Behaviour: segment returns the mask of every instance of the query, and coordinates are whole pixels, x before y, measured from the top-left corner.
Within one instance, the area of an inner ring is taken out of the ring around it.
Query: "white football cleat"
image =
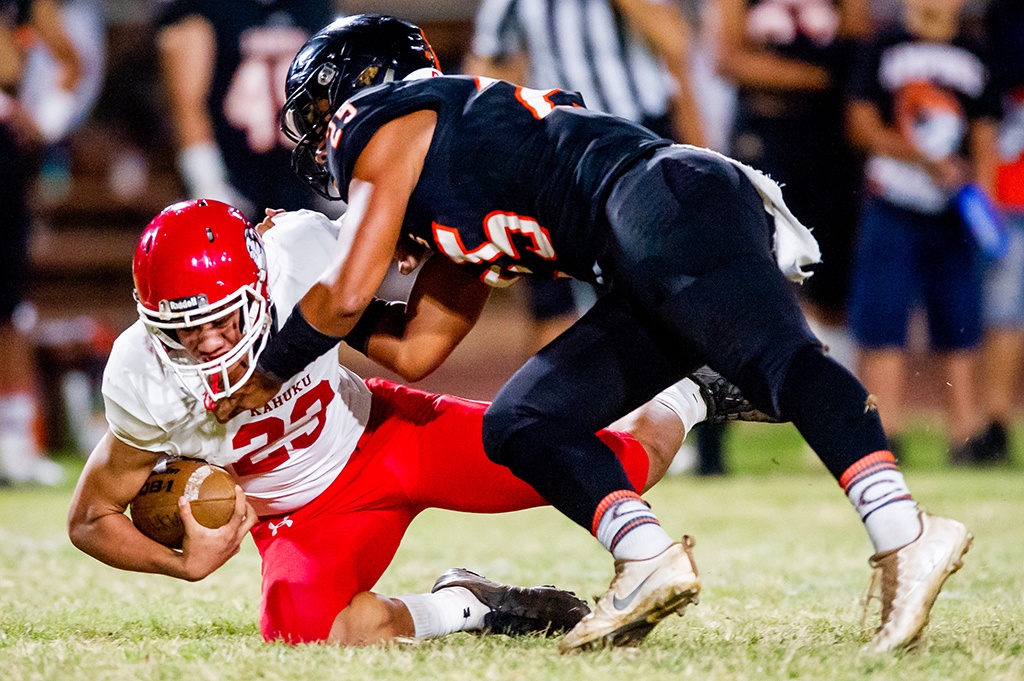
[[[656,625],[675,611],[681,615],[687,605],[698,602],[700,580],[692,554],[693,538],[685,535],[682,542],[673,544],[661,554],[645,560],[616,560],[616,574],[607,592],[598,599],[592,612],[581,620],[563,639],[559,646],[562,653],[585,649],[610,646],[638,646]]]
[[[870,562],[874,571],[864,605],[866,618],[868,605],[873,598],[881,600],[881,623],[864,649],[870,652],[883,652],[913,646],[920,638],[929,621],[931,608],[947,578],[962,567],[964,555],[971,546],[972,536],[965,526],[957,521],[920,512],[922,530],[919,538],[902,548],[872,556]]]

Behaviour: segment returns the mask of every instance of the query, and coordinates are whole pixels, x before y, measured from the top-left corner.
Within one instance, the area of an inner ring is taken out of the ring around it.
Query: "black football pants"
[[[531,359],[502,388],[484,417],[484,445],[489,457],[535,487],[543,497],[588,530],[598,502],[613,491],[632,488],[614,455],[593,433],[637,407],[705,362],[729,378],[761,410],[790,418],[836,475],[865,454],[887,447],[876,413],[864,414],[865,392],[851,375],[821,354],[798,306],[792,286],[779,271],[772,253],[772,230],[758,193],[737,168],[704,152],[669,146],[632,166],[618,179],[605,205],[610,229],[609,250],[599,264],[612,287],[578,323]],[[824,415],[815,413],[814,404],[825,397],[820,392],[839,394],[840,411]],[[787,381],[795,355],[804,368]],[[855,444],[842,444],[850,432],[858,434]],[[810,395],[799,382],[813,386]]]

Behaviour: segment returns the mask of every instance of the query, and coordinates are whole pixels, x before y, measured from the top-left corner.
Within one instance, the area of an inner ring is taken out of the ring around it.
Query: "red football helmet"
[[[133,261],[133,273],[138,312],[153,340],[158,355],[196,398],[221,399],[239,388],[251,375],[266,343],[272,320],[272,308],[267,288],[266,258],[262,241],[255,229],[238,210],[220,201],[200,199],[171,205],[153,219],[142,233]],[[197,326],[231,315],[239,314],[242,339],[224,355],[205,362],[193,357],[178,341],[175,329]],[[241,379],[233,383],[228,378],[228,369],[244,358],[248,360],[247,370]]]

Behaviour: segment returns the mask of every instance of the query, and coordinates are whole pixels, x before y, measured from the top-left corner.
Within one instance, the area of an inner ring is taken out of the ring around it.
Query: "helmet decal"
[[[159,303],[160,312],[164,314],[190,311],[208,306],[209,303],[206,295],[200,294],[179,299],[169,300],[161,300]]]
[[[317,81],[319,85],[328,85],[334,78],[337,74],[337,69],[333,64],[327,63],[317,72]]]
[[[250,227],[245,230],[244,235],[247,251],[259,270],[261,279],[265,278],[265,273],[267,266],[265,250],[262,241],[254,228]]]

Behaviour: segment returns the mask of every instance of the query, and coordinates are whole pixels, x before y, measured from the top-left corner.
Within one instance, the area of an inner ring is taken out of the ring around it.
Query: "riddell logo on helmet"
[[[326,63],[317,74],[317,80],[319,85],[326,85],[332,81],[337,73],[337,68],[332,64]]]
[[[201,294],[172,300],[162,300],[159,304],[162,312],[180,312],[194,310],[208,305],[208,300],[206,294]]]

